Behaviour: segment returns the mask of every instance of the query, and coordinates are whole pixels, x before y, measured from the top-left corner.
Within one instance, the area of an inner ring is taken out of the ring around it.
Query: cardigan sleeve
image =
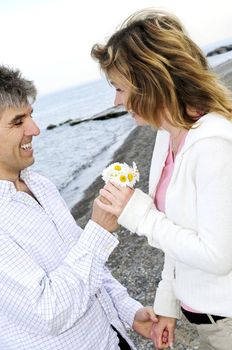
[[[193,189],[186,188],[186,197],[195,203],[197,216],[196,228],[195,230],[188,227],[184,227],[179,224],[172,221],[165,214],[158,211],[152,203],[152,199],[141,191],[136,190],[118,220],[120,224],[139,235],[146,235],[150,245],[161,249],[171,257],[176,260],[200,270],[218,275],[225,275],[231,271],[232,267],[232,256],[231,252],[232,242],[232,236],[231,232],[232,222],[232,168],[231,164],[232,146],[232,142],[221,138],[211,137],[200,141],[193,145],[191,150],[188,155],[189,166],[192,170],[191,176],[195,185]],[[181,200],[176,191],[176,203]],[[187,215],[191,215],[190,211]]]
[[[154,309],[156,314],[164,316],[177,318],[181,318],[180,304],[179,300],[176,299],[173,286],[175,270],[175,261],[165,254],[164,267],[162,273],[162,279],[159,284],[156,293],[154,303]]]

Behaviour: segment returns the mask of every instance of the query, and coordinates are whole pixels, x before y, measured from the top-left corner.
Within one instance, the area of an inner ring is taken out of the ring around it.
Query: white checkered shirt
[[[114,350],[118,349],[118,339],[116,333],[112,330],[111,323],[126,338],[132,349],[136,349],[128,338],[124,326],[131,326],[136,312],[142,305],[129,297],[125,288],[115,280],[105,266],[105,262],[118,243],[116,237],[103,229],[92,221],[87,224],[84,230],[78,227],[56,188],[49,180],[29,170],[21,172],[21,177],[39,202],[25,192],[17,192],[12,182],[0,180],[0,308],[0,350]]]

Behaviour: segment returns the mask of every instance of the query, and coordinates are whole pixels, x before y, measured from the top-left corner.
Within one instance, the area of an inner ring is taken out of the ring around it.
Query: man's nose
[[[28,136],[38,136],[40,134],[40,130],[36,123],[35,122],[32,118],[28,118],[28,120],[26,124],[25,133]]]

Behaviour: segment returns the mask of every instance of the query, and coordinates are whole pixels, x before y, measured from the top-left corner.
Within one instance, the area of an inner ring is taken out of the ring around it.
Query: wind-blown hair
[[[27,80],[23,78],[20,71],[16,69],[14,70],[0,64],[0,112],[8,108],[17,108],[23,105],[31,104],[36,98],[37,92],[35,87],[32,81]]]
[[[92,57],[98,61],[101,68],[109,80],[118,79],[131,89],[129,95],[126,108],[135,112],[156,127],[160,127],[159,113],[165,105],[168,109],[173,120],[169,120],[173,126],[190,129],[195,122],[195,118],[188,114],[188,107],[207,113],[212,111],[219,112],[227,118],[232,120],[232,102],[230,92],[222,85],[214,72],[210,69],[206,58],[198,46],[190,39],[182,25],[176,17],[166,12],[153,9],[145,9],[130,16],[114,34],[110,37],[105,45],[95,44],[91,52]]]

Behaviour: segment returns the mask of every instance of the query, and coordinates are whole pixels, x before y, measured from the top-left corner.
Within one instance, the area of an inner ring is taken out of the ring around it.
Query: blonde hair
[[[153,9],[145,9],[130,16],[122,25],[109,39],[105,45],[95,44],[91,52],[92,57],[98,61],[108,79],[114,75],[130,87],[130,91],[126,107],[132,110],[153,125],[160,127],[159,112],[166,106],[170,113],[172,126],[190,129],[197,119],[187,113],[189,107],[206,113],[213,111],[217,112],[232,120],[232,105],[230,92],[220,83],[218,78],[209,67],[206,58],[198,46],[190,39],[182,25],[176,17],[166,12]]]

